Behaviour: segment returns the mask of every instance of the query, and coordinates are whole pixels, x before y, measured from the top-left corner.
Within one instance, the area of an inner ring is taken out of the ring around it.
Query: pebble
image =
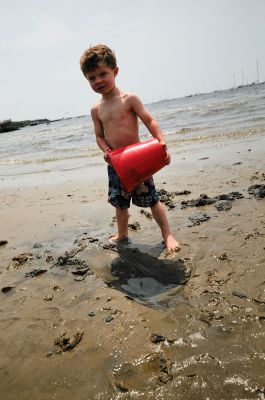
[[[234,290],[233,292],[232,290],[232,295],[233,295],[242,299],[247,298],[247,297],[246,293],[240,290]]]

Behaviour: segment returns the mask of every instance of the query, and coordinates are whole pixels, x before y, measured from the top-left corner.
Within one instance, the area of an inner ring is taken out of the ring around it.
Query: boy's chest
[[[104,123],[113,122],[121,120],[128,117],[131,113],[131,112],[125,104],[121,102],[116,102],[112,104],[101,104],[99,108],[99,119]]]

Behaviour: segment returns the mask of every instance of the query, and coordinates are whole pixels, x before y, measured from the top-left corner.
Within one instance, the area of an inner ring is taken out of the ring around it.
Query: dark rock
[[[0,246],[6,245],[8,242],[7,240],[0,240]]]
[[[201,194],[198,199],[187,200],[185,200],[181,202],[181,208],[194,207],[199,207],[216,203],[217,201],[224,200],[228,200],[232,201],[236,199],[239,199],[244,197],[241,193],[237,192],[231,192],[227,194],[222,194],[214,197],[212,198],[207,196],[209,195],[205,194]]]
[[[105,322],[107,323],[111,322],[114,318],[112,316],[108,316],[105,318]]]
[[[32,258],[32,253],[23,253],[19,255],[13,257],[12,260],[18,262],[19,265],[21,265],[25,263],[31,258]]]
[[[70,337],[71,336],[66,336],[66,333],[61,334],[56,340],[55,338],[54,344],[59,347],[62,352],[68,351],[74,349],[78,343],[82,340],[83,334],[85,332],[81,331],[78,331],[77,333]]]
[[[232,295],[236,296],[234,297],[238,297],[242,299],[248,298],[247,297],[246,293],[240,290],[234,290],[233,292],[232,290]]]
[[[200,225],[201,221],[202,222],[206,221],[211,218],[210,217],[208,214],[204,213],[195,213],[189,216],[189,220],[194,224],[192,225]]]
[[[188,190],[185,190],[181,191],[177,191],[173,193],[176,195],[187,195],[191,193],[192,192]]]
[[[222,200],[227,200],[234,201],[236,199],[241,199],[245,197],[241,194],[241,193],[237,191],[232,191],[234,192],[231,192],[227,194],[222,194],[215,197],[216,202],[217,201]]]
[[[46,262],[48,263],[52,261],[54,261],[54,257],[52,255],[48,255],[46,258]]]
[[[87,274],[88,271],[90,271],[90,267],[88,265],[84,264],[85,265],[80,265],[75,269],[77,270],[71,271],[73,275],[78,275],[82,276]],[[91,273],[92,275],[92,272]]]
[[[200,198],[184,201],[181,202],[181,208],[194,207],[198,207],[213,204],[216,200],[212,198],[209,198],[206,194],[202,194],[198,197]]]
[[[102,249],[105,250],[114,250],[116,246],[115,245],[114,243],[106,243],[102,245]]]
[[[140,213],[145,215],[147,218],[152,219],[153,217],[153,215],[149,212],[145,210],[141,209]]]
[[[14,288],[16,287],[14,286],[7,286],[5,287],[4,287],[0,290],[4,293],[8,293],[9,292]]]
[[[140,228],[140,224],[137,220],[136,222],[128,224],[128,226],[129,230],[134,231],[139,230]]]
[[[152,335],[151,333],[151,338],[150,338],[152,343],[159,343],[165,341],[166,338],[162,335],[154,333]]]
[[[25,276],[26,278],[31,277],[35,277],[44,273],[47,272],[47,269],[37,268],[38,269],[33,269],[32,271],[25,273]]]
[[[88,242],[91,243],[98,242],[99,240],[95,238],[91,237],[87,238]]]
[[[231,209],[232,207],[232,202],[229,200],[220,200],[218,201],[214,204],[214,205],[218,211],[227,211]]]
[[[93,317],[97,314],[93,311],[92,311],[88,313],[89,318],[90,317]]]
[[[265,197],[265,184],[254,184],[256,185],[251,185],[248,189],[248,193],[253,194],[256,199],[260,199]]]

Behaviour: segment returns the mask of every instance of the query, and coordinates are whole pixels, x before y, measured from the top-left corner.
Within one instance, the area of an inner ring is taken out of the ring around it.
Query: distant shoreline
[[[45,118],[43,119],[29,120],[17,121],[13,121],[10,119],[0,121],[0,134],[5,132],[14,131],[27,126],[33,126],[46,123],[47,124],[54,122],[75,118],[79,118],[85,115],[79,115],[77,116],[73,116],[65,118],[59,118],[54,120],[50,120]],[[179,98],[188,98],[195,97],[201,95],[219,92],[223,92],[232,90],[232,91],[248,87],[257,86],[265,84],[265,80],[261,82],[254,82],[247,84],[243,85],[239,85],[235,87],[231,87],[226,89],[215,90],[210,92],[200,92],[187,95]],[[168,99],[164,98],[166,99],[154,101],[147,104],[159,103],[163,101],[169,101],[178,99],[176,98],[172,98]]]

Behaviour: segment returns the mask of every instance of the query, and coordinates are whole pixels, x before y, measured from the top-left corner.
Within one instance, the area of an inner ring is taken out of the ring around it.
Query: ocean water
[[[216,141],[227,139],[231,140],[241,137],[248,137],[252,135],[264,135],[265,129],[265,83],[255,85],[203,94],[199,94],[176,99],[165,100],[145,105],[158,121],[163,130],[169,147],[185,145],[192,142],[200,142],[212,140]],[[17,131],[0,134],[0,185],[4,185],[5,182],[30,175],[38,179],[38,174],[46,175],[57,173],[65,174],[69,171],[81,170],[97,164],[103,162],[96,144],[91,117],[87,115],[24,128]],[[141,140],[152,138],[144,126],[140,123]]]

